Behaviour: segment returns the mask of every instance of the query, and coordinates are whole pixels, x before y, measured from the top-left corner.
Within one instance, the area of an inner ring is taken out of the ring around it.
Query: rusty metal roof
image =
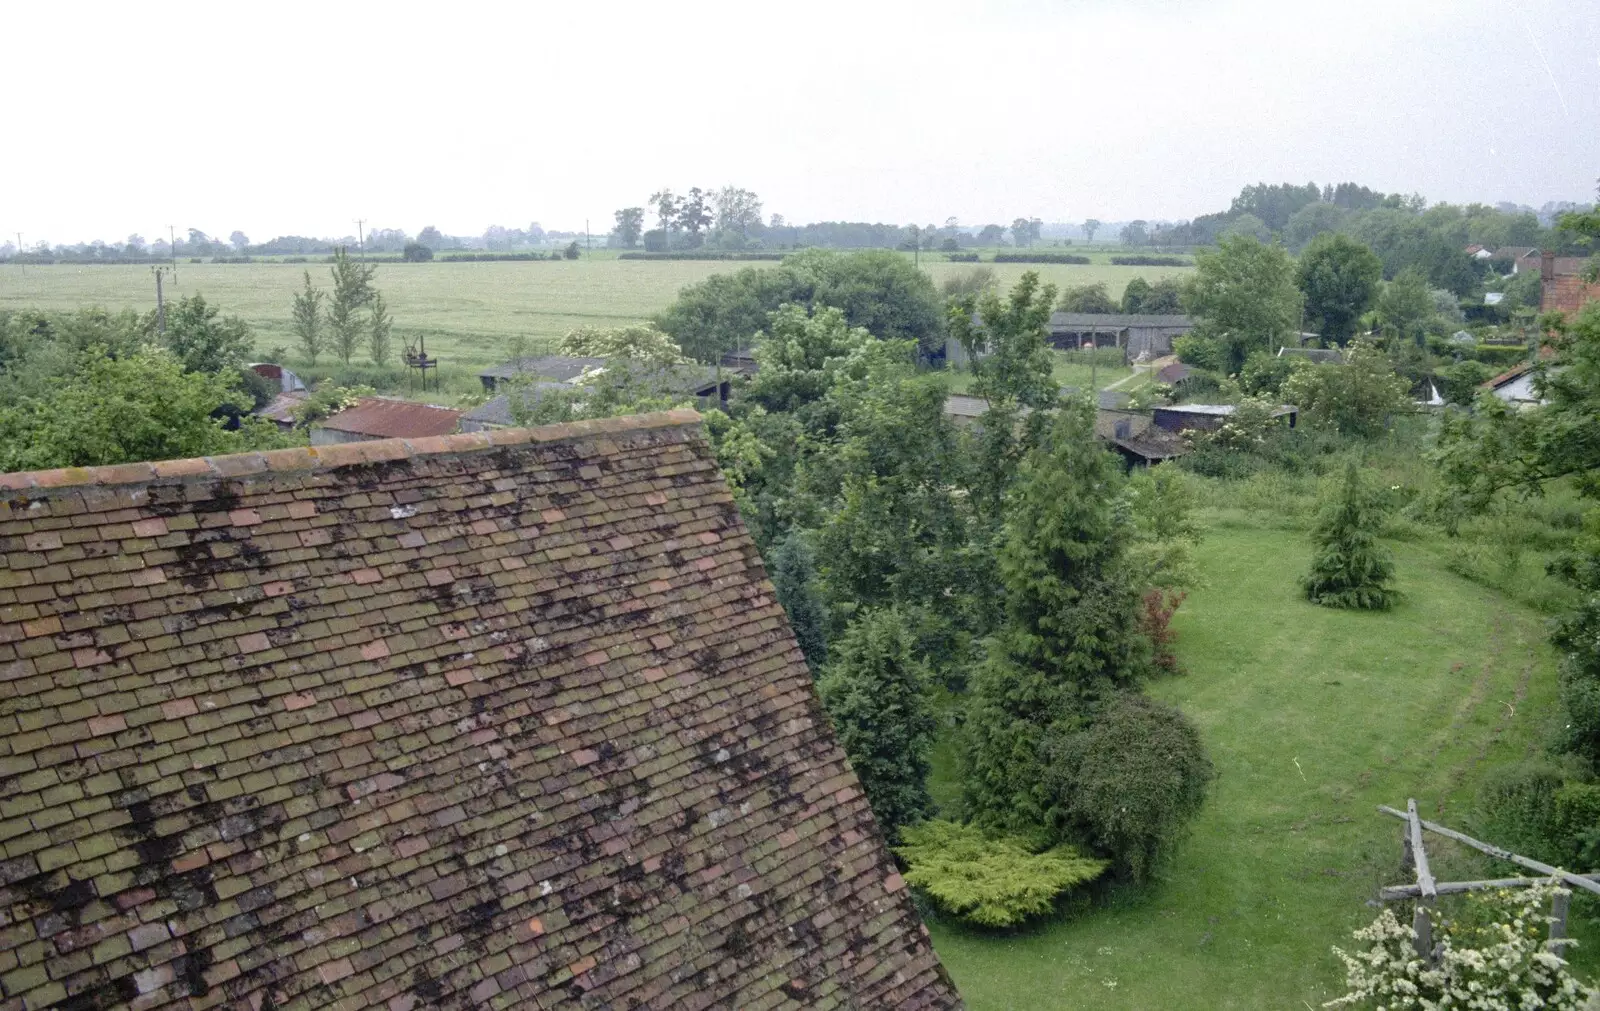
[[[463,412],[454,409],[406,401],[377,398],[364,398],[354,405],[322,421],[322,427],[339,431],[382,438],[412,438],[452,434],[456,431]]]

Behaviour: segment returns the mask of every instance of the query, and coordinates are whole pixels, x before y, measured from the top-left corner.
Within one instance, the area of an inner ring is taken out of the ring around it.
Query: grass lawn
[[[1083,390],[1093,386],[1099,390],[1133,376],[1133,369],[1119,365],[1115,366],[1103,365],[1093,367],[1075,359],[1083,356],[1057,350],[1052,352],[1055,362],[1052,371],[1053,376],[1062,386]],[[969,372],[952,369],[949,375],[951,392],[964,393],[969,389],[972,377]]]
[[[931,925],[937,949],[973,1011],[1067,1008],[1313,1009],[1341,992],[1342,970],[1328,951],[1376,913],[1364,904],[1382,884],[1399,882],[1399,823],[1375,812],[1378,803],[1402,806],[1414,795],[1426,817],[1471,830],[1467,818],[1476,785],[1486,767],[1532,755],[1556,716],[1554,661],[1540,617],[1449,573],[1422,545],[1394,544],[1404,602],[1390,614],[1355,614],[1318,608],[1300,600],[1295,583],[1309,554],[1303,533],[1222,526],[1211,529],[1197,559],[1208,585],[1192,593],[1175,618],[1179,654],[1189,673],[1154,685],[1153,694],[1179,705],[1201,728],[1220,775],[1190,838],[1158,884],[1074,919],[1062,919],[1014,936],[983,936],[944,922]],[[1435,871],[1450,874],[1483,869],[1474,860],[1429,840]],[[940,768],[934,782],[948,792],[948,769]]]
[[[519,334],[533,341],[554,341],[579,325],[620,325],[645,319],[667,306],[682,287],[717,273],[774,266],[772,262],[628,261],[600,256],[572,261],[380,264],[375,281],[389,303],[397,342],[425,335],[429,351],[449,364],[482,366],[504,360],[508,339]],[[177,283],[166,282],[169,298],[200,293],[227,312],[238,314],[254,327],[261,353],[276,346],[293,347],[289,307],[307,269],[318,286],[329,287],[326,263],[293,264],[261,262],[248,264],[179,264]],[[110,309],[154,307],[154,281],[148,267],[138,265],[5,267],[0,265],[0,309],[31,307],[68,309],[97,305]],[[1122,267],[1106,265],[988,264],[1003,285],[1010,286],[1028,269],[1037,270],[1045,281],[1060,285],[1104,282],[1114,298],[1136,274],[1150,279],[1187,273],[1190,268]],[[922,265],[935,282],[970,269],[971,265],[924,259]]]

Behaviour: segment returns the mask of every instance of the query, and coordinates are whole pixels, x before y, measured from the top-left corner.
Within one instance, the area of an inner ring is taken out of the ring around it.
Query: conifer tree
[[[1302,580],[1302,587],[1309,601],[1327,607],[1374,610],[1388,609],[1398,597],[1390,585],[1394,569],[1389,553],[1377,545],[1375,533],[1382,520],[1383,508],[1364,480],[1355,462],[1351,462],[1339,487],[1324,502],[1313,532],[1314,551],[1311,570]]]
[[[964,785],[967,810],[985,826],[1015,831],[1048,830],[1061,823],[1065,813],[1040,774],[1041,746],[1047,737],[1087,723],[1097,705],[1150,671],[1150,643],[1139,630],[1140,597],[1125,556],[1129,529],[1116,504],[1122,478],[1119,464],[1093,437],[1093,407],[1083,398],[1063,404],[1048,439],[1025,460],[1008,504],[999,564],[1006,593],[1006,625],[993,639],[988,658],[974,678],[964,754]]]
[[[933,808],[926,786],[935,722],[925,699],[926,668],[914,655],[914,641],[902,616],[893,608],[861,613],[837,643],[834,657],[818,687],[839,739],[865,791],[879,825],[891,840],[897,838],[899,827],[919,821]]]
[[[816,590],[816,572],[813,554],[800,534],[790,534],[773,553],[771,576],[779,602],[784,607],[796,639],[814,676],[820,674],[829,653],[825,630],[826,613],[822,601]]]

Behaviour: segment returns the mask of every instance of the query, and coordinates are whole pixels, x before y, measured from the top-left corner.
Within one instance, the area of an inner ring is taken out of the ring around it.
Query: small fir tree
[[[853,622],[836,645],[835,655],[818,687],[841,744],[862,784],[880,827],[891,840],[897,838],[900,826],[918,822],[933,808],[926,786],[935,722],[925,699],[926,668],[914,655],[914,641],[901,615],[894,608],[865,612]]]
[[[826,611],[816,588],[816,572],[814,556],[801,535],[791,534],[773,552],[771,576],[779,602],[784,607],[796,639],[814,676],[819,674],[827,660]]]
[[[300,349],[313,366],[324,347],[323,330],[323,306],[326,296],[322,290],[313,286],[309,272],[304,273],[304,289],[294,296],[292,308],[292,326],[300,345]]]
[[[1150,670],[1150,643],[1140,630],[1141,597],[1125,555],[1129,534],[1126,511],[1116,507],[1122,476],[1119,464],[1093,437],[1093,407],[1083,398],[1064,403],[1046,443],[1026,458],[1008,506],[999,563],[1006,592],[1007,617],[973,683],[964,754],[964,797],[969,811],[985,826],[1012,831],[1056,830],[1066,818],[1058,798],[1040,776],[1041,748],[1046,737],[1083,725],[1098,702],[1131,685]]]
[[[1377,545],[1375,532],[1382,520],[1384,510],[1377,496],[1368,487],[1354,461],[1347,466],[1345,477],[1333,494],[1325,499],[1313,532],[1314,553],[1311,570],[1301,583],[1308,600],[1327,607],[1373,610],[1386,610],[1397,600],[1397,592],[1390,585],[1395,570],[1389,554]]]

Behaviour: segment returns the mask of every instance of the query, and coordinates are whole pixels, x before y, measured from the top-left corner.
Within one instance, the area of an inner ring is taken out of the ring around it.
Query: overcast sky
[[[59,243],[197,227],[210,233],[349,235],[358,216],[375,226],[479,235],[488,224],[606,231],[614,208],[642,203],[658,187],[743,185],[791,220],[983,221],[1187,218],[1221,208],[1248,181],[1348,181],[1450,201],[1592,200],[1600,165],[1600,3],[1595,0],[1379,0],[1139,3],[1123,0],[734,3],[337,3],[75,4],[12,1],[4,6],[7,92],[0,166],[0,231]]]

